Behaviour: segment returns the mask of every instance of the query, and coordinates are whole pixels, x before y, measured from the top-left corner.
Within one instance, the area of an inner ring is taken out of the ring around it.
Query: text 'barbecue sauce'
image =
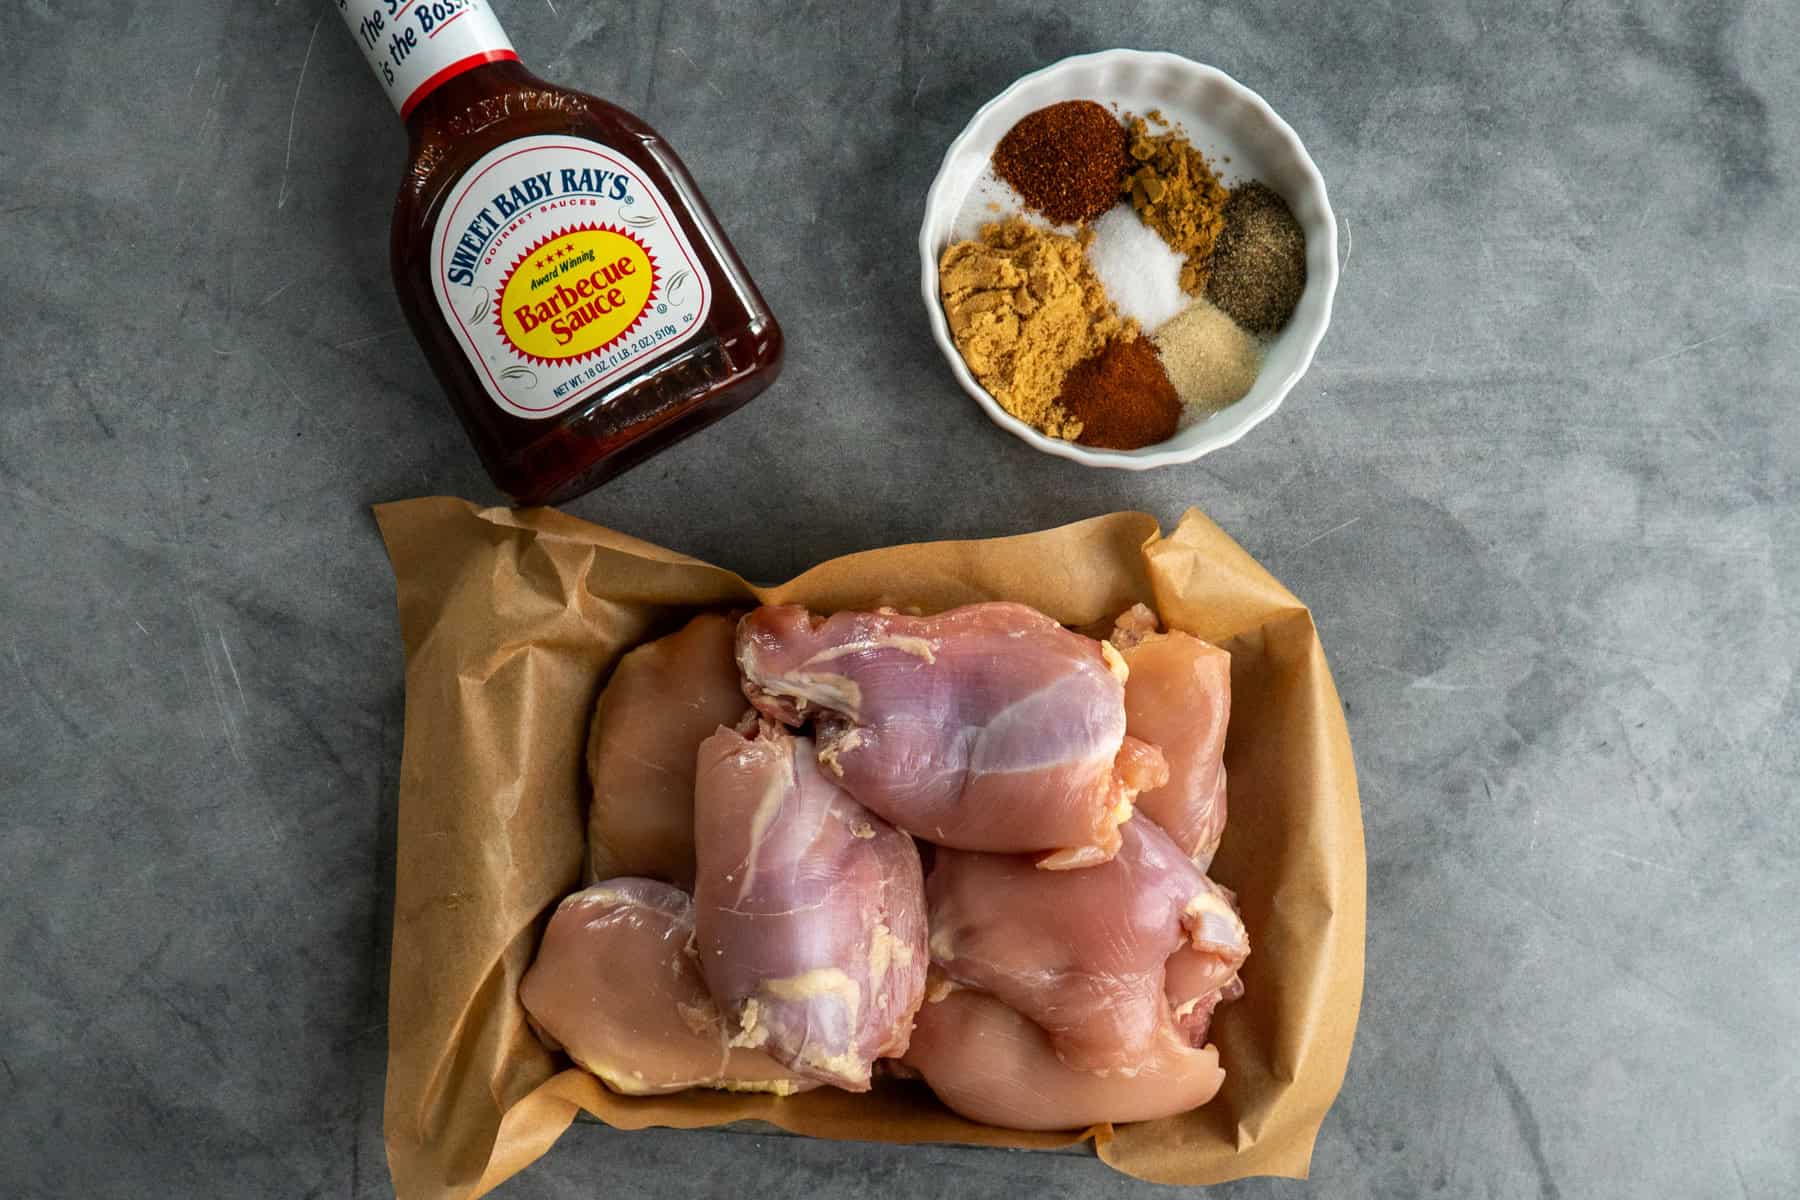
[[[681,161],[649,126],[612,103],[546,83],[525,70],[485,0],[337,0],[337,6],[407,126],[411,157],[393,214],[391,256],[395,287],[409,323],[495,483],[519,504],[554,503],[574,497],[744,404],[775,380],[782,356],[782,332]]]

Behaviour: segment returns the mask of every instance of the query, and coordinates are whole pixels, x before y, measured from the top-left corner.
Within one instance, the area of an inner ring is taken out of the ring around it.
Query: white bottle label
[[[710,309],[711,283],[666,198],[627,158],[601,143],[567,136],[537,136],[513,140],[487,153],[454,184],[435,224],[429,270],[441,311],[494,402],[511,415],[532,419],[554,416],[686,342],[701,328]]]
[[[466,70],[496,60],[518,60],[509,39],[484,0],[335,0],[336,6],[403,120],[426,94],[446,80]]]

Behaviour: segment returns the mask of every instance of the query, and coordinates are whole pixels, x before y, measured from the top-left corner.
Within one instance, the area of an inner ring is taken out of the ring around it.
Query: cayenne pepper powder
[[[999,142],[992,159],[996,174],[1020,193],[1027,206],[1059,224],[1075,224],[1096,218],[1115,204],[1130,165],[1125,128],[1113,114],[1094,101],[1072,100],[1041,108],[1020,119]]]
[[[1080,444],[1104,449],[1133,450],[1165,441],[1177,432],[1183,405],[1150,339],[1139,337],[1110,340],[1101,351],[1073,367],[1065,378],[1058,403],[1083,426],[1077,440]]]

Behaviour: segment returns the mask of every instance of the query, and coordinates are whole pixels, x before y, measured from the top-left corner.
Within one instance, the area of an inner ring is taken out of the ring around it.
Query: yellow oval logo
[[[646,247],[628,232],[615,227],[586,225],[553,233],[520,258],[502,282],[495,320],[503,336],[521,355],[541,362],[568,362],[595,354],[629,331],[647,311],[658,285],[656,266]]]

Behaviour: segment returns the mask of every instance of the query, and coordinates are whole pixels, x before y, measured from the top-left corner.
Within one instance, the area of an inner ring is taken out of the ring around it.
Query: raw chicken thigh
[[[1154,1119],[1188,1111],[1213,1099],[1224,1079],[1215,1047],[1194,1049],[1165,1023],[1157,1029],[1133,1076],[1118,1071],[1105,1075],[1071,1069],[1058,1059],[1044,1030],[997,999],[974,991],[954,987],[946,996],[923,1005],[903,1065],[919,1073],[945,1106],[970,1120],[1022,1130],[1079,1129],[1093,1124]]]
[[[793,726],[816,716],[820,760],[855,798],[899,827],[933,843],[969,850],[1053,853],[1043,865],[1067,867],[1102,861],[1118,849],[1118,825],[1129,817],[1134,790],[1160,775],[1160,757],[1152,747],[1133,744],[1127,755],[1123,670],[1116,654],[1023,605],[986,602],[923,618],[885,612],[843,612],[821,619],[794,605],[753,610],[739,625],[737,657],[750,701],[765,715]]]
[[[635,1095],[668,1093],[693,1086],[787,1094],[817,1085],[799,1078],[760,1051],[728,1048],[725,1026],[687,949],[694,930],[694,907],[688,895],[666,884],[641,878],[620,878],[576,893],[563,900],[550,921],[536,958],[520,984],[519,997],[541,1037],[618,1092]]]
[[[1189,939],[1168,958],[1165,971],[1165,992],[1175,1025],[1192,1046],[1204,1045],[1215,1006],[1239,998],[1245,990],[1238,974],[1250,951],[1247,933],[1238,912],[1235,895],[1209,878],[1201,877],[1202,887],[1185,909]]]
[[[692,890],[694,877],[692,805],[696,748],[721,725],[732,725],[748,710],[733,656],[736,622],[730,615],[708,613],[695,617],[682,630],[634,649],[621,659],[596,706],[589,739],[587,764],[594,795],[589,818],[589,877],[598,881],[621,875],[650,876]]]
[[[1230,656],[1186,633],[1157,633],[1157,616],[1141,604],[1117,619],[1106,642],[1080,635],[1025,605],[986,602],[920,618],[887,610],[816,616],[797,606],[761,607],[742,617],[710,613],[623,656],[597,703],[589,735],[588,873],[601,882],[563,901],[518,992],[537,1033],[621,1094],[652,1095],[699,1087],[791,1093],[824,1085],[867,1092],[874,1067],[921,1077],[950,1109],[973,1120],[1025,1130],[1067,1129],[1180,1114],[1212,1100],[1225,1076],[1207,1036],[1217,1006],[1240,996],[1249,943],[1232,893],[1205,877],[1226,817],[1224,742],[1229,709]]]
[[[694,812],[698,863],[696,949],[707,986],[726,1015],[734,1046],[760,1048],[798,1074],[853,1091],[868,1090],[872,1061],[904,1052],[927,972],[921,862],[912,840],[860,805],[821,771],[813,743],[766,721],[746,733],[721,728],[698,748]]]
[[[1075,871],[1044,873],[1029,858],[939,849],[927,885],[932,963],[954,982],[989,993],[1044,1029],[1057,1058],[1073,1070],[1130,1071],[1146,1060],[1169,1025],[1173,1008],[1190,1018],[1208,997],[1230,984],[1249,947],[1226,892],[1212,885],[1156,824],[1140,816],[1121,826],[1122,846],[1111,862]],[[1169,994],[1165,966],[1179,951],[1184,953],[1174,995]]]
[[[1206,1044],[1213,1014],[1219,1005],[1241,998],[1246,988],[1234,969],[1227,969],[1225,961],[1186,946],[1167,961],[1165,986],[1174,1028],[1190,1047],[1199,1047]]]
[[[1166,785],[1142,791],[1135,800],[1138,811],[1152,817],[1203,871],[1209,866],[1227,820],[1226,777],[1223,756],[1230,705],[1230,654],[1197,637],[1178,631],[1156,633],[1157,617],[1141,603],[1120,617],[1111,640],[1121,652],[1130,672],[1124,689],[1128,734],[1158,746],[1167,760],[1170,776]]]

